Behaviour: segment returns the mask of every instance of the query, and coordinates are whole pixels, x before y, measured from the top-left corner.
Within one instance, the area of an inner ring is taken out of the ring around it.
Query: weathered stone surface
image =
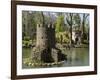
[[[52,57],[54,60],[54,62],[57,62],[62,61],[66,59],[65,55],[61,52],[61,50],[56,48],[52,48],[52,52],[50,53],[52,53]]]
[[[36,34],[37,32],[36,37],[37,42],[36,40],[36,46],[39,47],[44,48],[48,47],[48,40],[47,35],[48,37],[47,32],[47,27],[46,27],[41,24],[37,24],[37,31]]]
[[[52,48],[53,49],[48,48],[44,49],[45,48],[36,48],[36,47],[33,49],[32,56],[33,61],[38,62],[42,63],[41,62],[45,63],[56,62],[62,61],[66,59],[65,55],[63,54],[62,53],[60,49]]]
[[[36,47],[33,48],[32,55],[32,60],[37,63],[48,63],[57,62],[65,60],[65,56],[66,55],[62,54],[61,50],[56,48],[55,45],[55,27],[54,29],[53,25],[50,24],[48,25],[43,26],[42,24],[38,24],[37,27],[37,36]]]

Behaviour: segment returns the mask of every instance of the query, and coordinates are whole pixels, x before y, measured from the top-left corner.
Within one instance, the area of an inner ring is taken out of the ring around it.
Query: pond
[[[65,60],[63,64],[60,64],[60,65],[54,65],[50,67],[72,67],[72,66],[88,66],[89,65],[89,48],[71,48],[71,49],[62,50],[63,53],[67,55],[67,60],[66,61]],[[32,49],[31,48],[23,48],[23,53],[22,54],[24,60],[25,58],[30,58],[31,55],[31,51]],[[23,64],[23,68],[30,68],[29,66],[26,66]],[[34,67],[34,68],[37,68],[37,67]],[[32,67],[31,68],[32,68]]]

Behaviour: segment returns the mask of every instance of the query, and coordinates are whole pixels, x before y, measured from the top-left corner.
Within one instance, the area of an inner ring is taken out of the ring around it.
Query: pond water
[[[63,53],[67,55],[67,60],[63,62],[65,63],[58,65],[54,65],[50,67],[65,67],[78,66],[88,66],[89,64],[89,48],[70,48],[72,49],[67,49],[62,51]],[[22,54],[23,58],[23,59],[28,58],[31,56],[31,49],[29,48],[23,48],[23,54],[22,52],[23,56]],[[25,66],[23,63],[23,68],[24,68],[31,68],[27,66],[25,67]]]

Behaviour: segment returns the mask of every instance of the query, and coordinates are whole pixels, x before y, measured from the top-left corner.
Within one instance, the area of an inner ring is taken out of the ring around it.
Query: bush
[[[29,36],[25,36],[24,39],[25,41],[29,41],[30,39],[30,37]]]
[[[59,43],[61,43],[62,40],[62,43],[69,43],[70,41],[69,37],[68,32],[58,32],[60,33],[56,33],[56,41]]]
[[[32,40],[27,41],[23,40],[22,43],[23,47],[31,47],[32,45]]]

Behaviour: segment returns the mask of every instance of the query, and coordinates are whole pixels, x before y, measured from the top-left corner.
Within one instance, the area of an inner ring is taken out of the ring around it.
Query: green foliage
[[[24,39],[25,41],[29,41],[30,39],[30,37],[29,36],[25,36]]]
[[[44,23],[44,16],[43,12],[35,12],[35,23],[39,24]]]
[[[23,40],[25,36],[29,36],[30,38],[34,35],[32,34],[35,33],[36,29],[35,16],[35,12],[29,11],[23,11],[22,14],[22,29],[23,35],[22,33],[23,37]]]
[[[76,28],[79,28],[81,24],[81,19],[79,14],[75,14],[74,17],[74,23]]]
[[[32,45],[32,40],[28,41],[24,41],[23,39],[22,43],[23,47],[31,47]]]
[[[29,37],[24,37],[24,40],[22,40],[22,46],[24,47],[28,47],[32,46],[32,39],[31,41]]]
[[[64,31],[64,16],[61,15],[57,17],[56,23],[56,27],[55,31],[57,32],[61,32]]]
[[[56,33],[56,39],[58,43],[61,43],[61,35],[62,37],[62,43],[69,43],[70,39],[69,37],[69,33],[67,32],[58,32],[60,33]]]

